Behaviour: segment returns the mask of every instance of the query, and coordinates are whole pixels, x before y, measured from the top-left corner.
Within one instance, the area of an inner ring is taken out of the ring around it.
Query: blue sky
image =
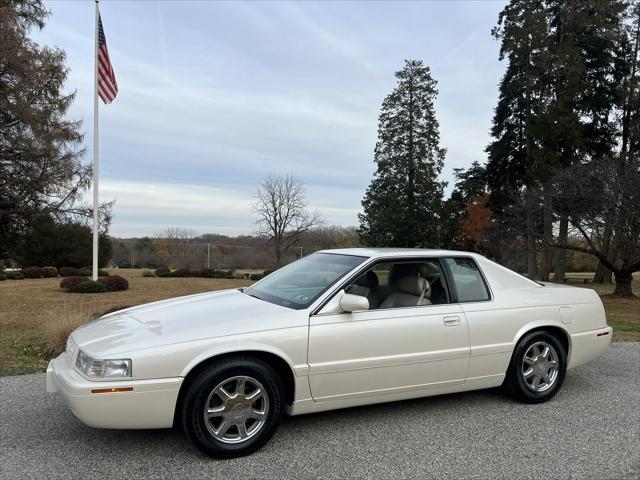
[[[327,224],[356,225],[362,197],[374,171],[373,156],[380,104],[395,85],[394,73],[408,57],[420,59],[430,66],[440,92],[436,105],[442,144],[448,151],[442,178],[451,182],[453,168],[468,166],[474,160],[484,160],[498,84],[505,66],[498,61],[498,43],[489,35],[504,1],[382,2],[274,2],[104,1],[100,5],[108,46],[120,93],[112,105],[100,105],[100,200],[116,199],[111,233],[116,236],[154,235],[171,226],[233,235],[253,232],[252,197],[257,184],[268,173],[291,173],[305,180],[310,207],[318,209]],[[46,1],[52,14],[45,29],[32,35],[37,41],[65,49],[70,73],[66,89],[78,91],[70,116],[84,121],[87,151],[85,162],[91,162],[92,140],[94,1]]]

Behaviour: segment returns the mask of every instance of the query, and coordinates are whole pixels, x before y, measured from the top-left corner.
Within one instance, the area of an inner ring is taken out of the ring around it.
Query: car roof
[[[483,257],[475,253],[463,251],[432,249],[406,248],[372,248],[364,247],[362,248],[354,248],[332,249],[322,250],[316,253],[324,253],[345,255],[360,256],[371,258],[380,258],[418,256],[464,256]]]

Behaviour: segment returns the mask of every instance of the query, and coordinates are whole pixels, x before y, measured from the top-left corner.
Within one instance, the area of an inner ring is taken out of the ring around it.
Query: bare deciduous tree
[[[609,159],[598,159],[587,165],[575,166],[565,171],[562,192],[557,195],[564,203],[572,205],[569,222],[586,242],[586,246],[568,245],[557,245],[557,247],[589,254],[596,258],[613,273],[616,286],[613,295],[623,297],[633,296],[632,285],[633,273],[640,270],[640,157],[634,155],[627,158],[620,156],[613,161]],[[600,240],[606,231],[610,231],[615,248],[608,251]]]
[[[322,222],[318,213],[307,210],[307,203],[304,186],[302,180],[292,175],[286,175],[282,176],[269,174],[257,188],[254,212],[258,218],[256,222],[257,234],[266,238],[273,247],[276,265],[280,265],[283,254],[291,247],[299,241],[302,234]]]
[[[161,236],[166,242],[166,248],[169,259],[172,264],[178,267],[190,267],[193,260],[191,253],[192,253],[193,241],[197,234],[193,230],[177,227],[170,227],[165,230]]]

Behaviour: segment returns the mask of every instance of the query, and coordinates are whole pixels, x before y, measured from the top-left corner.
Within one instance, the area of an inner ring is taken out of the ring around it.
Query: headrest
[[[398,282],[398,288],[401,292],[416,296],[422,296],[425,298],[430,298],[431,290],[429,282],[425,279],[421,277],[413,276],[400,278]]]
[[[373,288],[377,287],[379,283],[378,277],[373,271],[369,271],[357,278],[354,283],[359,286],[370,287],[368,288]]]
[[[423,262],[419,263],[400,263],[393,266],[388,280],[392,283],[396,283],[401,277],[418,276],[426,278],[434,274],[440,274],[438,269],[432,262]]]

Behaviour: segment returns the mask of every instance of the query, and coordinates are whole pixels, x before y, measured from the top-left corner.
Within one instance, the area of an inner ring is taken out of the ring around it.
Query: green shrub
[[[154,272],[150,270],[144,270],[142,274],[143,277],[154,277],[156,276]]]
[[[202,277],[201,270],[195,269],[190,271],[190,277]]]
[[[72,291],[76,293],[104,293],[108,291],[108,288],[103,283],[91,280],[88,280],[75,286]]]
[[[212,277],[213,278],[233,278],[233,271],[231,270],[213,270]]]
[[[76,276],[77,274],[78,269],[77,269],[73,267],[60,267],[58,271],[58,272],[61,277]]]
[[[5,271],[4,274],[8,280],[22,280],[26,277],[25,276],[21,271]]]
[[[263,278],[263,276],[262,274],[254,273],[249,275],[249,279],[255,281],[259,280]]]
[[[72,291],[76,286],[89,280],[87,277],[79,276],[67,276],[69,277],[64,277],[60,283],[60,288],[61,288],[67,291]]]
[[[168,271],[169,272],[165,272],[157,273],[156,276],[162,278],[168,278],[175,277],[174,272]]]
[[[43,277],[48,278],[54,278],[58,276],[58,270],[56,267],[50,266],[45,266],[47,267],[43,267],[42,271],[43,273]]]
[[[197,276],[204,278],[214,278],[214,269],[204,268],[200,270],[199,271],[199,275]]]
[[[7,279],[6,275],[4,273],[0,273],[0,281],[6,281]]]
[[[170,273],[171,271],[167,266],[163,265],[162,265],[155,270],[155,275],[158,276],[159,276],[164,273]]]
[[[102,277],[97,281],[102,284],[110,291],[124,291],[128,290],[129,286],[128,281],[124,278],[118,275],[110,275],[112,276]]]
[[[191,275],[191,271],[190,269],[185,267],[186,268],[180,268],[173,272],[173,276],[176,277],[188,277]]]
[[[42,268],[37,266],[32,266],[30,267],[26,267],[22,269],[22,272],[26,278],[33,279],[38,278],[42,278],[43,274]]]
[[[263,276],[266,276],[274,272],[276,270],[266,270],[263,272]]]

